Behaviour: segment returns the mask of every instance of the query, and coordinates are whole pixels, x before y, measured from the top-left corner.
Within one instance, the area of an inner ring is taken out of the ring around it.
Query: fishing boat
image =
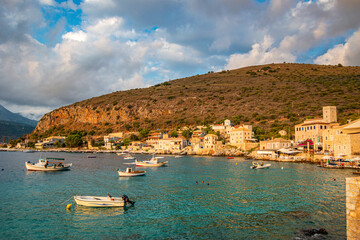
[[[72,165],[72,163],[68,164],[63,164],[64,158],[40,158],[38,163],[32,163],[29,161],[25,163],[25,167],[26,167],[28,171],[60,171],[69,170]]]
[[[259,169],[266,168],[270,168],[271,164],[264,164],[261,162],[260,164],[256,162],[253,162],[251,167],[249,168],[254,169]]]
[[[124,156],[122,155],[129,153],[127,151],[124,151],[120,152],[115,153],[120,156]]]
[[[123,207],[129,205],[134,205],[135,202],[130,201],[126,195],[123,195],[123,197],[113,197],[108,194],[108,196],[107,197],[97,196],[74,196],[74,201],[75,199],[76,204],[83,206],[92,207]]]
[[[129,155],[125,155],[122,157],[126,160],[134,160],[137,158],[132,156],[133,155],[127,154]]]
[[[234,157],[227,157],[227,159],[234,159]]]
[[[155,157],[154,154],[150,160],[142,161],[138,161],[136,158],[135,162],[136,166],[143,167],[159,167],[164,166],[169,162],[165,161],[167,162],[159,162],[158,159],[163,157]]]
[[[132,168],[127,168],[125,172],[120,170],[121,169],[118,169],[118,173],[120,177],[128,177],[141,176],[145,175],[146,171],[142,171],[132,170]]]

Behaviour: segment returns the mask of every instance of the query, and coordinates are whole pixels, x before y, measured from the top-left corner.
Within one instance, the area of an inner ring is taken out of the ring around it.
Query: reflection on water
[[[345,239],[345,177],[352,177],[352,171],[317,168],[315,165],[271,162],[271,169],[250,170],[251,162],[240,158],[229,159],[218,157],[185,156],[181,158],[165,157],[164,161],[169,161],[169,166],[160,168],[146,168],[146,175],[141,177],[119,177],[116,170],[129,167],[123,158],[114,154],[97,154],[97,158],[87,158],[87,154],[47,153],[47,157],[63,157],[74,165],[69,172],[27,172],[22,170],[26,161],[33,161],[39,157],[33,154],[0,152],[0,175],[0,185],[2,192],[0,196],[0,230],[3,234],[2,238],[23,238],[25,232],[28,239],[43,238],[80,239],[210,239],[293,239],[301,236],[301,229],[325,228],[329,233],[326,239]],[[136,201],[136,207],[126,209],[122,208],[91,208],[73,205],[71,211],[66,210],[67,200],[76,195],[106,196],[108,192],[113,196],[129,195],[130,200]],[[145,155],[136,155],[140,161],[150,157]]]
[[[73,218],[76,218],[77,221],[79,221],[91,219],[95,219],[107,217],[111,217],[124,214],[128,209],[127,207],[123,207],[105,208],[99,208],[76,205],[72,207],[72,209],[67,211],[67,213],[72,215]]]

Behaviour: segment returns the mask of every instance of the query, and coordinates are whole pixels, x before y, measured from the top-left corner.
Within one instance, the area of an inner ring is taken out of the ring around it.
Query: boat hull
[[[136,166],[141,167],[161,167],[166,165],[168,163],[166,162],[151,163],[141,162],[136,162]]]
[[[134,171],[129,173],[120,171],[118,171],[119,176],[122,177],[131,177],[140,176],[144,176],[146,172],[147,171]]]
[[[72,164],[66,164],[62,167],[58,166],[50,166],[46,167],[42,166],[38,166],[35,164],[29,163],[25,163],[25,167],[27,168],[27,171],[63,171],[70,170],[70,166],[71,168]]]
[[[83,206],[92,207],[123,207],[125,206],[124,202],[122,198],[110,198],[106,197],[88,196],[74,196],[74,201],[75,199],[76,204]]]
[[[259,169],[270,168],[271,164],[266,164],[262,166],[258,165],[260,166],[252,166],[249,168],[254,169]]]

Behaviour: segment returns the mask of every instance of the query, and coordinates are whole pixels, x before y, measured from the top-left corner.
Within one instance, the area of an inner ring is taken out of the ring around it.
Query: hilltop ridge
[[[62,134],[75,130],[82,130],[99,135],[117,131],[135,131],[141,129],[169,129],[186,125],[195,126],[201,124],[208,124],[219,123],[228,118],[236,124],[241,123],[254,124],[269,132],[274,125],[290,129],[297,123],[308,117],[316,117],[322,115],[322,106],[330,105],[337,106],[339,119],[344,122],[348,119],[359,117],[360,107],[360,67],[327,66],[308,64],[285,64],[270,64],[243,68],[199,75],[173,80],[147,88],[116,92],[78,102],[55,110],[43,116],[40,120],[34,132],[40,135]]]

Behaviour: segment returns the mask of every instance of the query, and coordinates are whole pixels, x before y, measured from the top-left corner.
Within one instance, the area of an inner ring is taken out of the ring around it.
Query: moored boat
[[[129,154],[128,155],[124,155],[123,158],[126,160],[134,160],[137,158]]]
[[[120,169],[118,169],[118,173],[120,177],[126,177],[141,176],[145,175],[146,171],[142,171],[132,170],[132,168],[127,168],[125,172],[124,171],[120,171]]]
[[[126,195],[123,195],[123,197],[113,197],[108,194],[108,196],[107,197],[95,196],[74,196],[74,201],[75,199],[76,204],[83,206],[92,207],[123,207],[129,205],[129,204],[134,205],[135,202],[130,201]]]
[[[256,162],[253,162],[251,167],[249,168],[254,169],[259,169],[266,168],[270,168],[271,164],[264,164],[261,162],[260,164]]]
[[[136,166],[143,167],[156,167],[167,166],[165,165],[169,162],[165,161],[167,162],[163,162],[157,161],[159,160],[157,159],[161,157],[156,157],[153,154],[153,156],[150,160],[142,161],[138,161],[136,158],[135,161]]]
[[[63,164],[64,158],[40,158],[38,163],[32,163],[29,161],[25,163],[25,167],[26,167],[28,171],[60,171],[69,170],[72,165],[72,163],[68,164]]]
[[[36,151],[32,150],[23,150],[24,153],[34,153]]]

